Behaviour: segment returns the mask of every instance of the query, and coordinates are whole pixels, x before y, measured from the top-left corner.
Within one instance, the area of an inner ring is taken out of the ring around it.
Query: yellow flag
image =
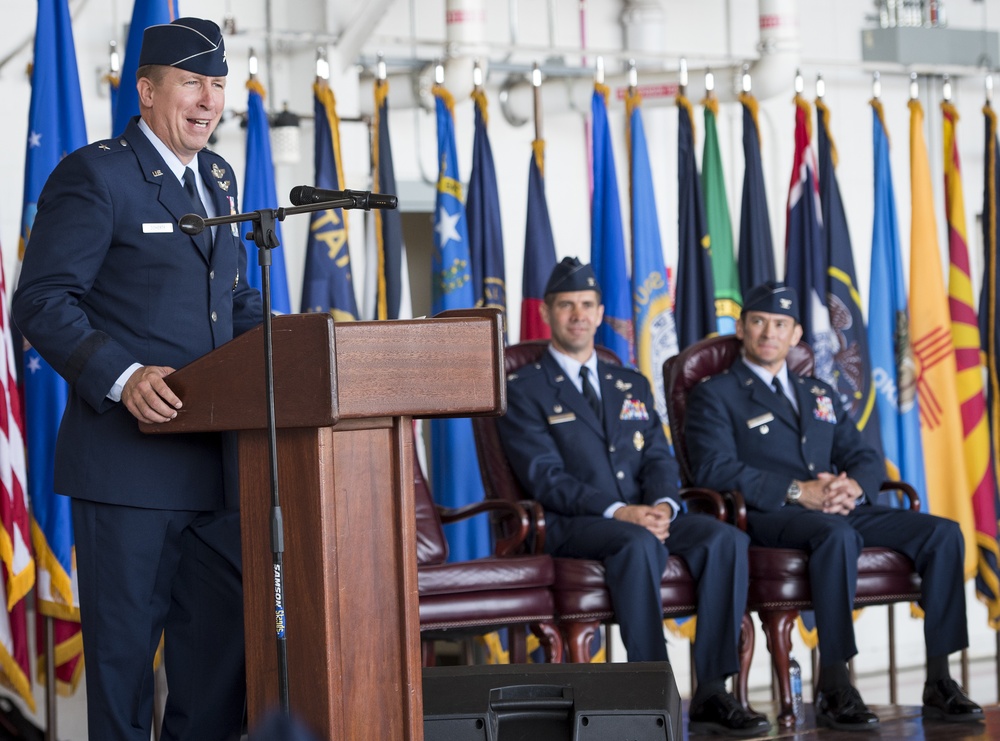
[[[958,398],[956,364],[947,296],[944,284],[928,157],[923,131],[923,111],[919,101],[910,100],[911,225],[910,302],[912,346],[918,370],[918,393],[929,508],[931,513],[953,519],[959,523],[965,537],[965,575],[968,579],[976,572],[977,550],[971,500],[965,468],[962,421]]]

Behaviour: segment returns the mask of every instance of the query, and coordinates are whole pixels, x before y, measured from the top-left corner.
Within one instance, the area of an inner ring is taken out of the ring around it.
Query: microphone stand
[[[278,683],[280,707],[285,714],[289,715],[288,669],[286,639],[287,616],[285,607],[283,569],[283,526],[278,483],[276,427],[275,420],[272,339],[270,268],[272,263],[271,250],[279,246],[275,226],[275,221],[282,221],[288,215],[340,208],[353,208],[356,202],[352,197],[285,208],[265,209],[247,213],[204,218],[196,214],[186,214],[179,222],[181,231],[195,236],[209,226],[252,221],[254,230],[245,236],[257,245],[262,287],[264,348],[268,444],[270,469],[271,509],[270,524],[273,561],[276,643],[278,663]]]

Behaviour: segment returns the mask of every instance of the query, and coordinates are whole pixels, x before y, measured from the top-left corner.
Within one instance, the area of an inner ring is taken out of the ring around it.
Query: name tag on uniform
[[[747,420],[746,424],[749,429],[754,429],[758,427],[774,420],[774,415],[770,413],[766,413],[759,416]]]
[[[142,231],[147,234],[154,233],[172,233],[174,225],[170,222],[165,223],[142,223]]]
[[[554,415],[547,418],[548,423],[552,425],[575,421],[577,416],[571,412],[570,413],[566,413]]]

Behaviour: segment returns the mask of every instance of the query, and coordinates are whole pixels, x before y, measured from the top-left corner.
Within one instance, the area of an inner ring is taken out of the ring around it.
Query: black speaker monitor
[[[623,664],[539,664],[425,668],[423,675],[424,729],[425,741],[681,741],[681,702],[669,663],[663,662]]]

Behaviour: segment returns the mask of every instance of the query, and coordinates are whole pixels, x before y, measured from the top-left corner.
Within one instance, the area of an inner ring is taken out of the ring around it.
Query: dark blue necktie
[[[207,212],[203,202],[199,195],[195,180],[197,176],[191,167],[187,167],[185,173],[183,181],[184,187],[192,203],[193,212],[207,219]]]
[[[580,372],[580,376],[582,384],[582,394],[593,410],[598,419],[603,422],[603,409],[599,398],[593,386],[589,380],[589,368],[586,366],[581,366]]]
[[[774,392],[778,395],[794,418],[798,419],[798,414],[790,398],[785,394],[784,389],[780,380],[776,375],[772,380],[772,385]]]

